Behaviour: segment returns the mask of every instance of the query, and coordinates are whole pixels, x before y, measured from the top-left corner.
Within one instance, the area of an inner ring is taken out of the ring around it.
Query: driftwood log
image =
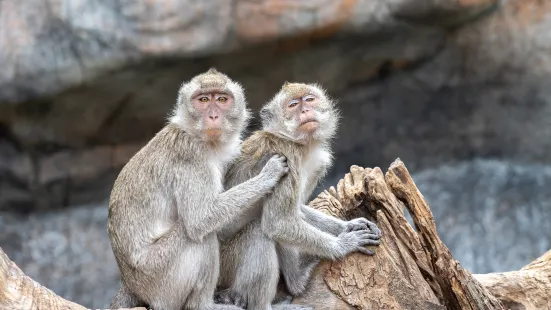
[[[379,168],[361,168],[353,165],[350,172],[334,187],[321,193],[310,205],[329,214],[345,219],[363,216],[374,220],[383,232],[382,245],[373,248],[377,254],[370,256],[355,253],[339,261],[334,262],[324,261],[316,268],[311,282],[305,294],[295,299],[293,303],[311,305],[316,309],[338,310],[343,309],[513,309],[551,309],[551,250],[519,271],[478,275],[472,275],[461,267],[438,236],[434,220],[429,206],[415,185],[407,169],[400,160],[396,160],[385,175]],[[78,310],[86,308],[62,298],[25,275],[0,249],[0,309],[27,310],[49,309]],[[404,213],[406,209],[412,217],[415,229],[408,222]]]

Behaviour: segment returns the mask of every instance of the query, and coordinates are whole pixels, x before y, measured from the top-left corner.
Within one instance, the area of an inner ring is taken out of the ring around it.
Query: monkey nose
[[[213,114],[215,115],[209,115],[206,121],[209,127],[213,126],[215,127],[219,127],[221,124],[221,120],[219,116],[220,115]]]

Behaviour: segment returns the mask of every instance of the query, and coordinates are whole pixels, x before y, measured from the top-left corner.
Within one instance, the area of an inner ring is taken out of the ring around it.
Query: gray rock
[[[475,160],[458,164],[446,165],[416,173],[412,176],[418,187],[429,203],[437,225],[437,231],[456,259],[472,273],[485,273],[517,270],[541,255],[551,248],[551,198],[551,166],[525,164],[492,160]]]
[[[112,298],[118,290],[120,285],[120,275],[107,236],[107,204],[80,206],[68,209],[41,213],[37,212],[29,215],[18,215],[6,213],[0,213],[0,226],[2,230],[0,237],[0,246],[5,252],[27,275],[66,299],[76,302],[86,307],[96,309],[103,309],[107,308]]]
[[[377,33],[403,25],[403,20],[417,22],[428,17],[446,13],[446,21],[432,24],[446,26],[459,24],[495,4],[497,0],[483,0],[471,1],[467,4],[458,4],[455,0],[433,1],[424,1],[420,7],[417,0],[387,1],[374,2],[365,0],[351,2],[307,0],[289,4],[267,4],[250,0],[224,1],[192,1],[188,0],[172,1],[101,1],[71,0],[57,1],[30,0],[23,2],[15,0],[8,0],[0,2],[0,35],[2,46],[0,50],[0,59],[3,65],[0,75],[0,102],[20,102],[43,97],[71,87],[82,85],[108,73],[134,63],[162,57],[188,57],[226,53],[257,43],[304,35],[306,42],[317,37],[328,37],[338,33]]]

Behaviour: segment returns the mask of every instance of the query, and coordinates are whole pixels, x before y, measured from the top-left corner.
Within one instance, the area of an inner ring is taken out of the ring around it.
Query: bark
[[[315,270],[312,281],[304,294],[292,303],[312,305],[317,309],[531,309],[551,309],[551,251],[519,271],[482,275],[472,275],[461,267],[460,263],[454,260],[449,250],[438,236],[435,223],[428,204],[417,188],[403,163],[398,158],[390,167],[386,175],[378,168],[371,169],[352,166],[350,172],[334,187],[321,193],[310,205],[331,215],[346,219],[363,216],[375,221],[383,233],[382,245],[372,248],[377,254],[370,256],[354,253],[336,262],[324,261]],[[408,222],[404,214],[406,208],[414,221],[414,229]]]
[[[518,271],[501,273],[479,274],[473,275],[479,282],[489,290],[491,294],[497,297],[507,308],[512,310],[531,309],[551,309],[551,250]]]
[[[551,250],[519,271],[478,275],[472,275],[461,267],[438,236],[434,220],[429,206],[415,185],[405,166],[400,160],[396,160],[385,175],[379,168],[361,168],[353,165],[350,172],[334,187],[321,193],[310,205],[329,214],[345,219],[363,216],[376,221],[383,234],[381,246],[371,248],[376,252],[374,256],[370,256],[354,253],[339,261],[323,261],[316,269],[305,293],[292,302],[297,304],[312,305],[316,310],[365,309],[521,309],[527,310],[551,309]],[[78,310],[86,308],[62,298],[25,275],[7,256],[0,248],[0,309],[26,310],[45,309]],[[404,212],[406,208],[409,212],[415,224],[415,230],[407,221]]]

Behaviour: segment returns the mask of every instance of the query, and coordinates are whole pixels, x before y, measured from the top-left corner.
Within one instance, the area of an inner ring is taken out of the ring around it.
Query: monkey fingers
[[[260,174],[266,174],[274,177],[278,181],[289,172],[288,164],[287,159],[284,155],[274,154],[268,161],[265,165]]]
[[[364,254],[371,256],[375,254],[374,252],[364,247],[365,246],[376,246],[380,245],[380,239],[379,241],[380,236],[378,235],[373,234],[368,231],[365,231],[365,233],[361,234],[361,238],[360,245],[356,250]]]
[[[367,221],[366,224],[369,228],[370,231],[374,234],[380,237],[382,236],[382,233],[380,229],[378,228],[376,224],[370,221]]]
[[[365,230],[371,232],[371,233],[376,235],[381,236],[381,232],[376,225],[376,224],[364,218],[357,218],[351,220],[347,222],[346,230],[344,231],[349,232],[354,231]]]
[[[375,234],[373,234],[369,231],[363,231],[359,233],[360,240],[360,244],[365,246],[366,245],[379,245],[380,243],[380,236]]]
[[[348,232],[362,230],[368,230],[368,227],[366,223],[365,223],[367,220],[363,218],[358,218],[350,220],[346,223],[346,227],[345,231]]]
[[[282,164],[284,168],[284,175],[288,173],[289,171],[288,162],[287,164],[287,159],[284,155],[278,154],[274,155]]]

